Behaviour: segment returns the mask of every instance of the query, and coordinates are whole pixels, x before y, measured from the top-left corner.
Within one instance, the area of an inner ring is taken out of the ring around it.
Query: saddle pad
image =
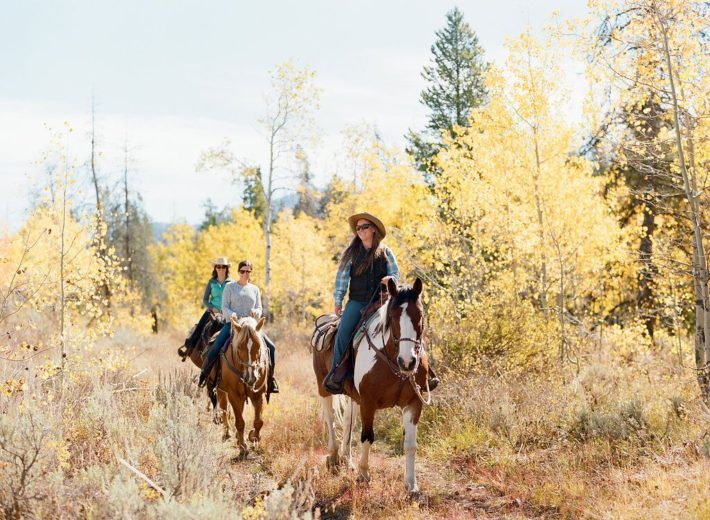
[[[220,353],[225,353],[231,344],[234,336],[234,329],[230,327],[230,333],[227,340],[223,345],[220,351]]]
[[[352,344],[355,349],[358,344],[364,337],[364,331],[368,329],[370,325],[379,318],[379,312],[374,312],[364,320],[360,326],[356,329]]]

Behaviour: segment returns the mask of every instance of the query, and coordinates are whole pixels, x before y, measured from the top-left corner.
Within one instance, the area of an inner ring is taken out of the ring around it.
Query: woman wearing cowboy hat
[[[233,281],[229,276],[230,263],[226,257],[217,257],[212,264],[213,268],[211,277],[208,281],[203,296],[203,303],[206,309],[192,333],[178,352],[183,358],[189,355],[191,350],[195,347],[201,334],[210,318],[221,317],[222,298],[223,290],[227,283]]]
[[[389,277],[393,278],[395,282],[399,282],[399,269],[392,250],[380,242],[386,235],[385,226],[378,218],[367,212],[353,214],[348,221],[354,236],[350,244],[343,253],[336,276],[334,295],[335,303],[335,312],[341,319],[336,335],[331,369],[324,379],[324,387],[333,394],[343,393],[344,382],[350,374],[347,363],[338,366],[352,338],[353,332],[361,317],[361,312],[373,299],[376,291],[387,290],[381,283]],[[433,390],[439,385],[439,380],[430,365],[429,370],[429,391]],[[349,298],[344,310],[341,305],[349,285]]]
[[[343,253],[336,276],[334,293],[335,313],[342,317],[335,339],[334,354],[331,368],[324,381],[324,386],[332,393],[342,393],[344,383],[348,375],[347,366],[336,370],[350,341],[355,328],[360,319],[362,309],[366,307],[380,286],[382,279],[389,276],[399,281],[399,269],[392,251],[389,247],[381,244],[381,240],[386,236],[385,226],[377,217],[367,212],[353,214],[348,221],[354,236],[350,244]],[[348,302],[343,310],[342,304],[349,286]]]

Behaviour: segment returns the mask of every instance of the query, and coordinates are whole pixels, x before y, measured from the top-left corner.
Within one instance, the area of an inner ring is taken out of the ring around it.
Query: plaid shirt
[[[335,281],[335,289],[333,293],[336,307],[341,306],[349,285],[351,274],[351,267],[352,263],[350,260],[342,270],[338,270]],[[399,282],[399,269],[393,253],[391,249],[385,246],[385,251],[387,272],[387,276],[390,276],[394,278],[395,282]]]

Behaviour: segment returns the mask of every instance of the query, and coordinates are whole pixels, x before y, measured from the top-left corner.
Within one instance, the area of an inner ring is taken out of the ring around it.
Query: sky
[[[195,165],[201,153],[229,137],[235,155],[252,164],[264,164],[268,146],[258,122],[265,110],[264,95],[269,87],[269,71],[287,60],[314,70],[322,95],[316,118],[320,139],[307,149],[317,183],[324,184],[334,169],[344,129],[351,125],[372,124],[388,145],[404,146],[407,130],[424,128],[427,111],[418,101],[425,84],[420,72],[429,62],[436,31],[444,26],[446,13],[456,5],[478,36],[488,62],[502,63],[505,58],[504,41],[529,28],[538,33],[556,10],[563,19],[585,15],[585,0],[440,1],[436,0],[314,0],[258,2],[202,0],[75,0],[0,0],[0,149],[0,229],[17,229],[26,217],[33,192],[45,176],[42,158],[51,138],[49,128],[60,129],[66,120],[74,129],[66,147],[78,166],[76,173],[89,191],[87,161],[90,151],[91,108],[94,103],[100,181],[112,187],[123,171],[123,148],[129,146],[129,181],[141,195],[147,212],[154,221],[200,223],[204,214],[204,202],[209,198],[219,207],[240,204],[240,189],[228,182],[228,174],[195,172]],[[570,87],[577,90],[582,81],[570,64]]]

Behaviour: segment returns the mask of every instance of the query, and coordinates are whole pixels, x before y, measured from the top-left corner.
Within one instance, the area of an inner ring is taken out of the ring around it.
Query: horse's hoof
[[[419,489],[418,487],[414,487],[414,489],[410,490],[408,488],[407,492],[408,498],[412,500],[416,501],[420,503],[426,503],[426,498],[423,494]]]
[[[326,467],[334,473],[337,473],[339,469],[340,458],[337,453],[327,455],[326,460]]]
[[[351,459],[345,456],[341,456],[339,459],[339,466],[344,467],[349,470],[355,470],[356,468]]]
[[[248,436],[248,440],[254,443],[258,443],[260,440],[258,433],[253,429],[249,431]]]
[[[370,476],[368,471],[363,471],[361,469],[357,477],[357,482],[360,483],[369,483],[370,481]]]

